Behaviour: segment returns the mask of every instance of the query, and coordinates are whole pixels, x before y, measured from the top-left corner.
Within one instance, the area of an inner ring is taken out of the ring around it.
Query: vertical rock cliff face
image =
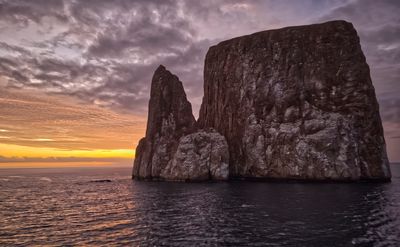
[[[352,24],[342,21],[335,21],[322,24],[286,28],[261,32],[225,41],[210,48],[206,56],[204,76],[204,95],[198,122],[194,119],[191,108],[179,79],[161,66],[156,70],[152,81],[146,137],[139,142],[134,163],[133,177],[138,179],[197,180],[240,178],[262,178],[351,181],[364,180],[390,180],[391,175],[386,152],[379,110],[367,63],[361,49],[358,36]]]
[[[182,84],[176,76],[172,74],[161,65],[155,72],[152,80],[146,136],[141,139],[137,148],[132,177],[138,179],[172,180],[176,181],[199,180],[224,180],[228,178],[229,174],[229,154],[226,139],[221,135],[211,129],[205,130],[198,130],[194,127],[196,122],[193,116],[191,106],[186,97]]]
[[[213,128],[226,137],[229,147],[230,177],[272,178],[327,180],[391,179],[378,106],[367,63],[361,49],[358,36],[352,24],[342,21],[333,21],[328,23],[266,31],[225,41],[210,48],[206,56],[204,76],[204,96],[198,124],[201,128]]]
[[[136,155],[134,163],[133,177],[147,179],[153,178],[154,179],[159,178],[161,172],[172,158],[177,148],[180,137],[181,137],[193,131],[195,120],[192,113],[192,108],[186,97],[182,84],[176,76],[172,74],[161,65],[157,68],[152,79],[146,135],[140,142],[136,150]]]

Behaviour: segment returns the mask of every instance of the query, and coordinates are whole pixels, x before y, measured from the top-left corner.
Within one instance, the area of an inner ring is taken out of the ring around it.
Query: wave
[[[47,177],[42,177],[38,179],[42,181],[52,182],[53,180]]]

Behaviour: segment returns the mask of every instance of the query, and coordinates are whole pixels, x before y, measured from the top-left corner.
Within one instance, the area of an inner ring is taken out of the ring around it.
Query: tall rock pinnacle
[[[172,158],[177,148],[180,137],[191,132],[195,123],[195,118],[193,117],[191,104],[188,101],[181,82],[179,81],[178,77],[169,72],[164,66],[160,65],[155,72],[152,79],[146,135],[140,142],[136,150],[136,155],[134,163],[133,177],[146,179],[153,178],[159,178],[161,172]]]

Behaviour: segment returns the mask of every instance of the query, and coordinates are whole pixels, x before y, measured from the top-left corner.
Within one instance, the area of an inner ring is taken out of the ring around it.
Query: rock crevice
[[[229,155],[226,141],[223,136],[212,130],[199,130],[195,127],[196,123],[195,119],[192,113],[192,107],[185,94],[182,84],[177,77],[167,70],[164,66],[160,65],[155,72],[152,80],[146,136],[140,140],[136,152],[132,177],[136,179],[157,180],[191,181],[200,180],[223,180],[228,178],[228,169]]]

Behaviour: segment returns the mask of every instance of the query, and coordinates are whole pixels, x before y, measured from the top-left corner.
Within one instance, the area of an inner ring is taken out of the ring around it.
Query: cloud
[[[283,0],[279,1],[209,0],[204,1],[140,0],[76,0],[72,1],[60,0],[0,0],[0,78],[4,81],[0,84],[8,90],[19,89],[37,90],[53,97],[67,97],[88,106],[95,107],[118,114],[134,114],[146,118],[151,76],[159,64],[163,64],[180,78],[193,105],[194,114],[197,116],[203,94],[203,74],[204,58],[209,46],[216,44],[222,40],[263,30],[292,25],[299,25],[338,19],[344,19],[352,22],[358,31],[363,49],[371,69],[371,74],[381,108],[381,114],[384,122],[400,122],[397,98],[400,93],[400,20],[398,16],[400,9],[400,2],[396,0],[309,0],[297,1]],[[56,111],[50,113],[62,118]],[[0,90],[0,97],[6,94]],[[391,131],[400,131],[391,127]]]
[[[17,90],[1,88],[0,103],[0,116],[1,142],[2,144],[52,148],[68,150],[120,149],[133,149],[136,141],[143,135],[145,127],[145,118],[140,116],[129,114],[116,113],[110,110],[93,106],[88,106],[77,101],[70,97],[62,96],[49,96],[35,90],[25,90],[21,89]]]
[[[31,162],[39,163],[54,163],[75,162],[97,162],[100,160],[103,162],[108,162],[112,163],[119,162],[126,160],[126,158],[101,158],[95,157],[91,158],[77,157],[57,157],[43,158],[21,157],[10,157],[0,156],[0,163],[33,163]]]
[[[381,111],[381,116],[383,120],[383,121],[387,122],[400,123],[400,98],[396,97],[395,98],[389,97],[388,98],[384,98],[380,103],[380,108],[384,110]]]
[[[8,1],[4,0],[0,2],[0,15],[3,20],[6,20],[19,25],[26,25],[30,22],[35,22],[40,24],[44,17],[50,16],[55,18],[59,20],[65,21],[67,18],[63,12],[64,6],[64,2],[60,0],[37,0],[33,1],[25,0],[18,0]]]
[[[189,79],[186,84],[189,96],[195,98],[195,105],[199,108],[202,83],[201,77],[202,61],[209,43],[205,40],[199,40],[189,21],[183,16],[179,1],[80,1],[62,3],[62,1],[48,5],[44,1],[42,11],[36,10],[39,6],[26,1],[12,3],[4,2],[2,7],[10,12],[1,20],[13,25],[20,25],[19,21],[41,23],[40,15],[45,9],[48,16],[64,16],[63,25],[67,25],[67,29],[63,26],[53,26],[61,30],[45,40],[41,36],[39,41],[32,40],[26,44],[27,49],[4,42],[0,43],[0,50],[8,52],[2,57],[3,62],[0,68],[0,74],[8,80],[8,86],[14,88],[39,88],[46,92],[73,96],[84,100],[91,104],[96,104],[119,111],[129,111],[144,115],[147,113],[147,103],[149,95],[149,86],[154,69],[160,64],[176,69],[176,73],[184,79]],[[33,32],[27,23],[25,33]],[[20,6],[24,11],[13,7]]]
[[[76,97],[82,100],[118,111],[128,111],[143,115],[147,114],[147,103],[149,95],[149,86],[153,72],[159,64],[164,64],[180,77],[183,82],[197,114],[202,96],[202,72],[205,53],[210,45],[221,40],[210,38],[196,30],[195,20],[191,19],[207,15],[209,21],[217,15],[224,12],[227,18],[221,28],[227,27],[227,22],[240,15],[247,9],[237,1],[231,3],[223,2],[221,6],[215,2],[210,2],[210,6],[199,4],[188,5],[187,2],[169,1],[108,1],[102,0],[90,1],[70,1],[41,2],[42,7],[30,1],[4,2],[3,9],[9,12],[0,20],[21,27],[26,34],[32,33],[32,40],[17,39],[13,42],[1,42],[0,49],[4,54],[0,74],[8,80],[8,86],[12,88],[38,88],[48,93],[62,94]],[[60,23],[51,25],[52,35],[38,35],[46,25],[45,16],[52,18],[62,16]],[[33,27],[29,23],[42,24]]]

